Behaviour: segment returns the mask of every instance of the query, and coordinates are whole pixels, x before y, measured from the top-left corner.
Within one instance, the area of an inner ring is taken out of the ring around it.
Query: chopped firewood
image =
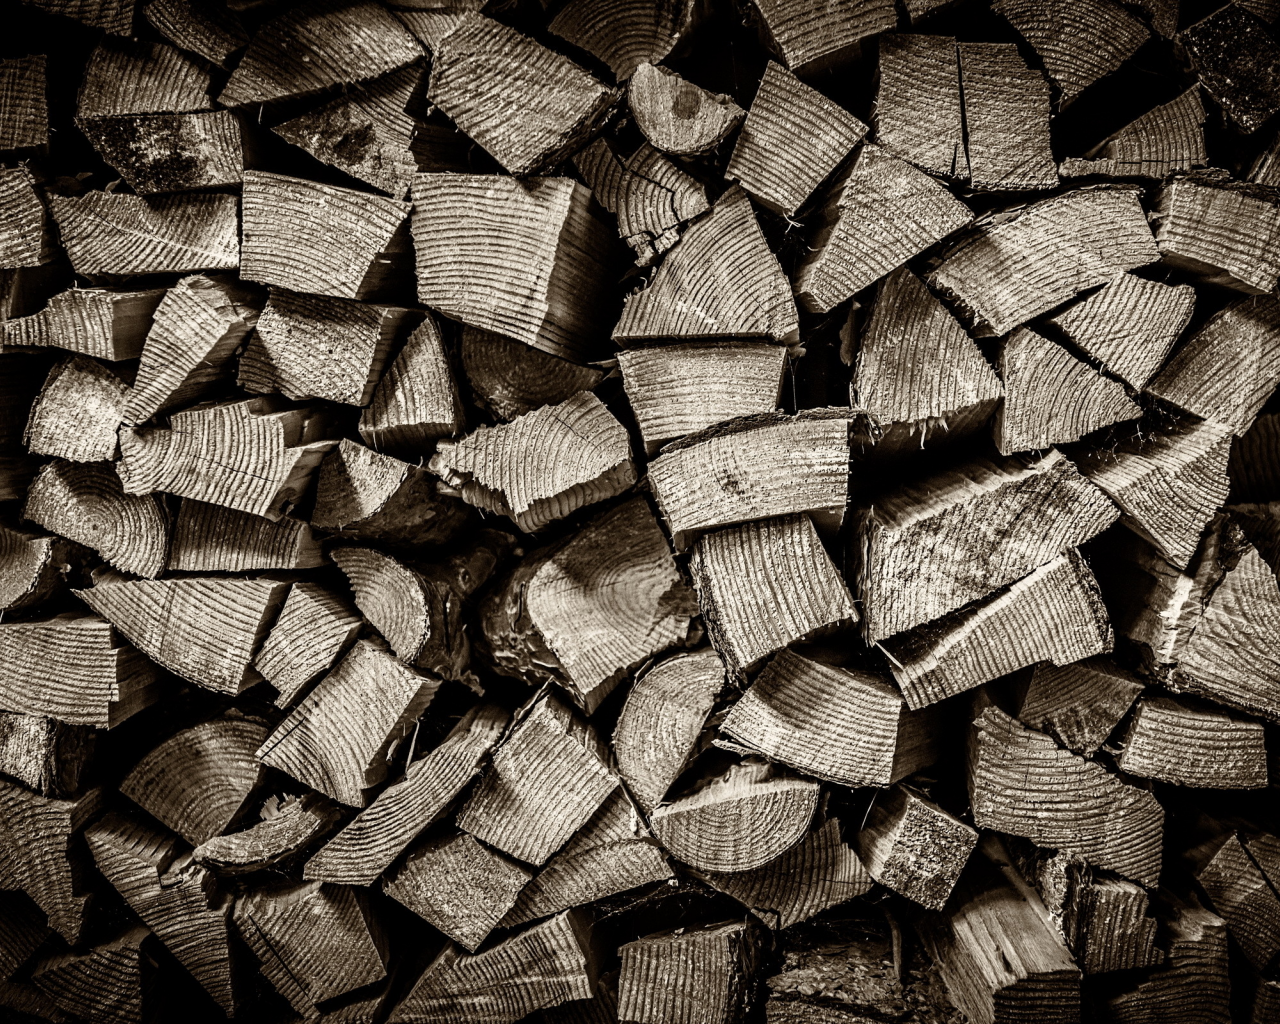
[[[51,13],[74,19],[86,25],[117,35],[130,35],[132,29],[136,0],[25,0],[29,5]]]
[[[688,567],[711,641],[731,672],[741,672],[796,640],[833,627],[858,621],[858,615],[849,591],[820,542],[813,524],[806,516],[789,516],[721,529],[703,535],[695,545]],[[786,590],[769,586],[768,579],[785,578],[792,582]]]
[[[723,775],[708,782],[695,791],[654,809],[649,818],[656,838],[673,856],[696,869],[709,872],[740,872],[759,868],[774,860],[801,841],[813,820],[821,787],[816,781],[773,774],[767,763],[747,761],[734,766]]]
[[[74,355],[60,361],[51,371],[32,409],[24,440],[30,452],[79,462],[99,462],[113,460],[118,452],[118,434],[128,387],[110,368],[86,356]]]
[[[193,53],[216,65],[226,66],[229,57],[249,43],[249,36],[235,14],[213,0],[150,0],[144,8],[145,17],[154,28],[178,47]]]
[[[898,10],[887,0],[839,0],[833,3],[817,0],[790,3],[785,0],[752,0],[763,21],[762,26],[773,51],[781,57],[789,68],[800,75],[812,75],[847,60],[855,53],[861,40],[896,27]]]
[[[940,177],[963,180],[970,176],[964,138],[959,58],[955,39],[942,35],[886,35],[879,39],[878,88],[874,110],[875,142],[889,153]]]
[[[995,461],[976,460],[877,497],[873,505],[857,514],[860,549],[856,563],[856,582],[865,637],[870,643],[933,620],[993,593],[1105,530],[1117,519],[1117,508],[1059,452],[1052,449],[1042,457],[1028,454]]]
[[[1120,770],[1139,777],[1152,778],[1178,785],[1222,789],[1259,789],[1268,785],[1267,758],[1262,723],[1188,699],[1164,696],[1148,696],[1139,701],[1120,742],[1123,746],[1115,761]]]
[[[157,113],[180,113],[208,111],[213,105],[209,95],[210,74],[200,63],[165,44],[141,40],[106,39],[100,43],[89,58],[79,93],[76,114],[80,118]]]
[[[4,711],[0,713],[0,773],[45,796],[62,797],[72,796],[80,790],[82,777],[93,754],[95,742],[93,729],[83,726],[68,725],[48,717]],[[3,959],[3,948],[0,942],[0,967]]]
[[[1170,39],[1176,34],[1180,15],[1180,0],[1135,0],[1129,7],[1137,10],[1158,34]]]
[[[248,572],[258,570],[311,568],[326,564],[318,541],[305,522],[287,518],[275,521],[216,505],[184,498],[175,521],[168,570],[178,572]]]
[[[594,0],[570,0],[548,24],[548,31],[588,52],[609,66],[618,82],[627,81],[641,64],[659,62],[669,54],[681,38],[696,27],[703,12],[696,0],[678,0],[674,3],[655,5],[635,0],[611,3],[602,9]]]
[[[868,130],[859,120],[779,64],[769,62],[725,172],[727,179],[738,181],[749,194],[767,208],[792,217],[816,189],[840,165]]]
[[[1249,855],[1236,832],[1223,828],[1220,832],[1188,852],[1185,858],[1216,912],[1225,919],[1230,933],[1250,962],[1260,971],[1270,970],[1280,952],[1280,899],[1255,861]]]
[[[239,124],[229,111],[203,113],[134,115],[111,117],[77,118],[76,124],[107,163],[118,170],[126,183],[141,195],[236,185],[242,180],[243,164]]]
[[[413,725],[435,696],[441,680],[415,673],[378,644],[361,639],[278,726],[262,745],[257,756],[266,765],[277,769],[348,806],[363,807],[366,803],[364,791],[386,779],[389,757],[394,746],[412,731]]]
[[[866,869],[875,880],[903,896],[932,910],[941,910],[947,902],[978,840],[978,832],[911,788],[899,784],[873,803],[857,836],[857,846]]]
[[[1058,185],[1058,174],[1050,140],[1050,87],[1041,71],[1028,66],[1014,43],[963,42],[958,44],[963,98],[965,135],[970,182],[972,188],[999,191],[1051,189]]]
[[[1280,495],[1280,414],[1265,413],[1258,416],[1250,427],[1235,439],[1232,445],[1228,471],[1233,493],[1244,501],[1262,500]]]
[[[670,647],[684,644],[689,638],[696,607],[660,527],[643,498],[634,498],[592,518],[577,533],[525,557],[505,583],[487,597],[479,612],[488,656],[498,672],[528,681],[554,681],[562,685],[590,714],[628,671]]]
[[[580,911],[568,911],[549,919],[478,954],[466,954],[451,942],[436,956],[392,1014],[392,1019],[404,1024],[514,1024],[535,1011],[595,996],[598,966],[590,932],[590,921]]]
[[[1276,81],[1274,69],[1280,58],[1280,46],[1264,21],[1238,3],[1229,3],[1177,34],[1177,40],[1188,57],[1200,83],[1242,132],[1253,133],[1280,109],[1280,86]]]
[[[291,708],[308,684],[331,667],[354,642],[364,622],[347,601],[314,582],[302,581],[293,585],[276,621],[255,658],[254,667],[278,692],[275,702],[281,708]]]
[[[249,46],[218,99],[226,107],[244,107],[318,93],[337,85],[349,85],[372,79],[420,60],[423,51],[410,32],[389,11],[371,0],[337,4],[331,0],[312,0],[269,20],[255,33]]]
[[[49,132],[46,90],[46,56],[41,54],[0,60],[0,150],[7,150],[47,145]]]
[[[236,268],[241,258],[236,196],[211,193],[179,193],[148,198],[134,195],[94,191],[77,198],[49,195],[49,203],[74,270],[81,275],[170,273]]]
[[[409,335],[402,348],[373,391],[369,401],[355,404],[368,405],[360,417],[359,431],[366,445],[378,451],[386,451],[408,457],[428,450],[435,439],[455,435],[463,429],[464,417],[458,392],[436,320],[428,314]]]
[[[205,869],[191,863],[179,839],[112,812],[85,831],[85,839],[99,869],[124,900],[229,1016],[235,1012],[225,913],[211,905],[207,887],[211,882]]]
[[[121,431],[121,461],[116,465],[127,494],[143,494],[158,490],[278,520],[301,498],[310,484],[312,473],[335,441],[321,439],[327,427],[312,408],[283,408],[269,398],[252,399],[199,406],[171,415],[169,428],[146,428]]]
[[[23,517],[75,542],[96,550],[102,558],[122,571],[145,577],[155,577],[164,572],[167,562],[171,526],[169,514],[160,495],[125,495],[117,473],[108,463],[80,464],[56,460],[45,463],[28,490]]]
[[[144,944],[151,934],[147,928],[139,926],[108,942],[82,951],[73,951],[52,956],[36,965],[32,980],[58,1007],[82,1019],[120,1024],[143,1024],[146,991],[150,988],[151,956],[145,951]]]
[[[464,325],[461,332],[460,354],[463,371],[474,401],[499,421],[509,422],[540,407],[562,403],[579,392],[593,390],[605,378],[605,371],[593,367],[579,365],[507,337]],[[453,425],[438,436],[458,434],[464,428],[460,410]]]
[[[260,821],[244,830],[208,839],[191,853],[195,862],[222,875],[250,873],[281,866],[305,856],[308,846],[332,830],[337,823],[338,813],[335,806],[317,795],[309,793],[301,797],[271,798],[264,805]]]
[[[4,214],[3,223],[0,227],[0,266],[6,269],[37,266],[48,261],[50,251],[46,235],[47,217],[31,172],[24,167],[0,170],[0,209]]]
[[[508,723],[508,715],[494,705],[476,707],[463,717],[440,745],[407,768],[404,778],[383,790],[350,824],[328,842],[306,863],[305,878],[345,885],[368,885],[376,879],[420,832],[437,819],[480,770],[480,766]]]
[[[1072,157],[1065,160],[1060,169],[1063,178],[1091,176],[1124,178],[1135,177],[1162,179],[1173,173],[1189,171],[1205,165],[1208,161],[1205,147],[1204,126],[1206,116],[1197,84],[1170,102],[1160,105],[1130,123],[1088,151],[1083,159]]]
[[[66,615],[44,620],[0,624],[0,650],[6,670],[0,680],[0,708],[50,717],[70,724],[112,729],[155,700],[157,673],[153,665],[132,648],[118,641],[111,624],[93,616]]]
[[[419,174],[414,181],[412,229],[417,258],[418,298],[422,303],[468,325],[499,333],[557,356],[584,361],[596,355],[601,325],[612,316],[611,296],[603,286],[618,244],[611,228],[590,211],[590,190],[568,178],[537,178],[526,183],[499,175]]]
[[[60,537],[38,535],[10,528],[0,523],[0,613],[38,606],[65,588],[72,560],[76,560],[74,545]]]
[[[1111,281],[1124,272],[1156,261],[1160,254],[1139,201],[1139,190],[1132,186],[1103,185],[1077,189],[1041,201],[1003,218],[997,217],[982,222],[952,250],[926,280],[952,298],[983,334],[1002,334],[1072,298],[1082,290]]]
[[[195,847],[224,832],[239,812],[262,777],[262,767],[254,753],[267,738],[268,728],[263,722],[239,716],[228,715],[206,721],[172,735],[141,758],[120,784],[120,791]]]
[[[1062,745],[1080,754],[1093,754],[1100,748],[1127,713],[1143,688],[1143,682],[1109,658],[1098,656],[1061,666],[1044,663],[1036,665],[1020,703],[1018,718],[1027,725],[1051,735]]]
[[[968,782],[974,825],[1029,839],[1040,846],[1076,853],[1095,866],[1111,870],[1149,887],[1159,878],[1164,811],[1151,793],[1126,783],[1099,764],[1058,746],[1049,736],[1031,730],[993,705],[981,710],[970,729]]]
[[[811,775],[848,786],[887,786],[933,762],[937,754],[933,713],[905,710],[901,695],[889,682],[868,673],[828,666],[783,649],[769,664],[727,715],[720,729],[745,747]]]
[[[973,217],[971,211],[938,182],[910,164],[867,142],[862,146],[853,164],[830,189],[810,252],[801,263],[795,281],[795,293],[807,308],[824,312],[872,284],[940,240],[968,225]]]
[[[1100,428],[1141,416],[1142,408],[1130,398],[1122,384],[1103,375],[1064,346],[1027,327],[1017,329],[1003,341],[1000,348],[999,367],[1006,395],[993,420],[993,434],[998,450],[1005,455],[1073,441]]]
[[[457,821],[461,828],[496,848],[530,864],[543,866],[593,815],[620,781],[607,767],[603,745],[593,730],[556,696],[548,695],[537,698],[494,754],[491,764]]]
[[[701,1024],[740,1024],[757,1001],[757,970],[761,956],[759,930],[749,921],[711,924],[648,935],[620,947],[621,967],[618,984],[618,1019],[641,1024],[669,1024],[676,1021],[697,1021]]]
[[[110,361],[136,359],[141,353],[154,314],[166,293],[163,289],[127,292],[74,288],[54,296],[45,308],[30,315],[0,322],[0,344],[18,346],[52,346]]]
[[[710,92],[690,83],[668,68],[645,62],[638,65],[629,81],[627,92],[629,108],[640,131],[652,146],[665,153],[676,155],[694,155],[714,149],[735,129],[746,113],[729,96]]]
[[[290,584],[266,578],[189,577],[165,580],[129,580],[104,574],[90,588],[74,591],[90,608],[107,619],[140,650],[163,667],[191,683],[222,693],[236,694],[259,680],[252,661],[285,599]]]

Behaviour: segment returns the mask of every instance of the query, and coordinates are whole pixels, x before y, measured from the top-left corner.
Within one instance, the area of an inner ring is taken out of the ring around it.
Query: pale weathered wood
[[[46,88],[46,55],[41,54],[21,57],[13,57],[0,62],[0,151],[46,145],[48,141],[48,118]]]
[[[226,66],[229,57],[248,43],[249,36],[235,14],[213,0],[152,0],[144,6],[143,12],[147,20],[155,29],[180,48],[196,54],[215,65]]]
[[[54,366],[32,408],[24,439],[29,452],[80,462],[111,461],[118,453],[118,433],[128,389],[126,383],[109,368],[89,357],[76,355],[68,357]]]
[[[358,427],[361,437],[369,447],[407,458],[424,453],[436,439],[457,434],[464,427],[464,417],[458,392],[435,318],[428,313],[408,336],[395,359],[378,382],[360,419]]]
[[[1177,39],[1202,85],[1239,129],[1246,134],[1254,132],[1280,109],[1280,87],[1276,82],[1273,69],[1280,58],[1280,47],[1265,23],[1242,4],[1228,3],[1180,32]]]
[[[976,189],[1003,190],[1037,190],[1057,187],[1058,179],[1049,131],[1050,89],[1042,71],[1029,67],[1013,43],[963,42],[958,44],[970,184]]]
[[[76,119],[76,124],[107,163],[118,170],[125,182],[139,194],[144,195],[237,185],[242,179],[243,161],[239,124],[228,110],[204,113],[127,115]]]
[[[0,523],[0,613],[36,607],[53,598],[66,587],[73,563],[81,561],[74,545],[61,537],[45,536],[14,529]]]
[[[1118,768],[1138,777],[1153,778],[1179,785],[1224,789],[1259,789],[1268,783],[1267,760],[1262,723],[1184,698],[1150,695],[1139,701],[1121,740],[1122,748],[1116,759]]]
[[[1125,716],[1143,688],[1144,682],[1108,658],[1098,656],[1061,666],[1044,663],[1036,665],[1020,703],[1017,717],[1028,726],[1048,733],[1062,745],[1080,754],[1094,754]]]
[[[579,365],[502,335],[464,325],[461,332],[460,351],[462,369],[473,401],[499,421],[508,422],[543,406],[560,404],[581,391],[593,391],[606,377],[605,371],[592,366]],[[462,430],[460,413],[456,427],[446,433],[456,434]]]
[[[292,586],[270,633],[255,657],[254,667],[278,692],[275,702],[280,708],[288,708],[300,697],[305,687],[322,673],[328,670],[354,641],[363,625],[363,620],[346,599],[313,582],[301,581]]]
[[[692,155],[712,150],[727,138],[746,114],[728,95],[709,92],[687,81],[668,68],[645,62],[638,65],[630,79],[627,93],[629,108],[637,126],[650,144],[660,151],[674,155]]]
[[[756,1001],[756,972],[761,954],[757,928],[750,922],[731,921],[648,935],[620,947],[621,966],[618,984],[618,1019],[643,1024],[667,1024],[698,1021],[702,1024],[738,1024]]]
[[[55,719],[36,715],[2,711],[0,715],[0,773],[13,779],[41,795],[65,798],[78,793],[94,753],[95,735],[93,730],[84,726],[67,725]],[[4,940],[0,934],[0,969],[4,969]]]
[[[300,797],[270,798],[264,804],[259,821],[244,830],[208,839],[192,851],[193,861],[221,875],[233,875],[289,866],[305,856],[310,846],[319,841],[336,826],[339,814],[335,805],[313,792]]]
[[[119,1024],[142,1024],[150,954],[144,951],[144,944],[151,934],[146,927],[139,926],[107,942],[89,949],[58,954],[39,962],[31,979],[59,1007],[83,1019],[115,1022]]]
[[[550,32],[590,53],[609,66],[618,82],[626,81],[642,63],[658,63],[670,53],[683,36],[699,25],[705,8],[695,0],[676,0],[672,3],[652,4],[638,0],[611,0],[603,4],[593,0],[569,0],[547,26]]]
[[[793,3],[782,0],[752,0],[763,22],[763,29],[774,51],[780,55],[789,68],[801,75],[813,74],[848,60],[856,52],[861,39],[896,27],[897,9],[887,0],[838,0],[832,3],[809,0]]]
[[[209,96],[210,74],[195,61],[168,45],[144,40],[104,39],[88,58],[75,112],[80,118],[151,113],[178,113],[210,110],[213,105]]]
[[[1208,163],[1204,133],[1205,111],[1197,84],[1169,102],[1159,105],[1128,124],[1088,151],[1083,158],[1068,157],[1059,169],[1064,178],[1091,176],[1127,178],[1132,177],[1162,179],[1171,174],[1204,166]]]
[[[873,115],[876,143],[892,155],[908,161],[933,174],[962,181],[970,177],[965,143],[959,57],[955,38],[939,35],[886,35],[879,39],[878,66],[878,87]]]
[[[0,321],[0,344],[18,346],[53,346],[111,361],[136,359],[143,350],[143,343],[151,324],[153,315],[165,294],[162,289],[128,292],[74,288],[54,296],[44,309],[26,316]]]
[[[174,523],[168,570],[176,572],[248,572],[258,570],[284,570],[313,568],[326,563],[318,541],[305,522],[288,518],[273,521],[255,515],[184,498]]]

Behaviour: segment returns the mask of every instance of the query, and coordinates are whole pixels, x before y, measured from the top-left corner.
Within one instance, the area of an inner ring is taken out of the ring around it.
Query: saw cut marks
[[[784,0],[753,0],[771,45],[791,70],[802,76],[812,74],[845,60],[862,39],[895,28],[897,20],[897,9],[887,0],[837,0],[833,3],[804,0],[793,4]]]
[[[153,316],[166,293],[163,289],[123,292],[102,289],[74,288],[52,297],[46,307],[32,314],[0,322],[0,340],[7,346],[52,346],[109,361],[136,359],[142,351]]]
[[[282,709],[291,706],[309,683],[328,670],[354,641],[364,621],[344,599],[311,581],[300,581],[292,586],[270,633],[255,657],[254,668],[279,692],[275,702]]]
[[[962,42],[958,44],[970,184],[976,189],[999,190],[1034,190],[1055,188],[1059,183],[1049,132],[1050,89],[1042,71],[1029,67],[1013,43]]]
[[[377,451],[407,456],[425,450],[438,438],[455,435],[462,430],[464,419],[459,396],[436,319],[428,314],[411,332],[394,361],[378,382],[368,402],[356,403],[368,406],[360,417],[358,428],[365,444]]]
[[[1061,172],[1065,178],[1093,176],[1121,178],[1134,177],[1162,179],[1171,174],[1204,166],[1208,162],[1204,133],[1206,113],[1196,85],[1175,99],[1152,109],[1100,143],[1081,158],[1070,157],[1063,162]]]
[[[645,62],[638,66],[628,84],[628,105],[639,129],[650,144],[660,151],[672,155],[694,155],[714,149],[734,130],[746,114],[729,96],[709,92],[687,81],[670,69]]]
[[[109,461],[116,457],[118,450],[117,434],[122,418],[127,386],[115,373],[95,360],[81,356],[72,356],[57,364],[50,373],[32,408],[24,439],[30,452],[86,463]]]
[[[1017,717],[1028,726],[1049,734],[1061,745],[1081,754],[1093,754],[1100,748],[1129,710],[1144,687],[1142,681],[1107,657],[1098,656],[1062,666],[1041,663],[1035,667],[1021,701]]]
[[[153,27],[177,46],[195,54],[214,64],[225,67],[229,57],[248,43],[249,37],[235,13],[203,0],[153,0],[145,5],[143,13]]]
[[[891,155],[904,159],[935,176],[965,181],[970,175],[965,145],[959,58],[954,37],[895,34],[881,37],[878,44],[879,83],[874,112],[875,142]]]
[[[703,12],[694,0],[676,0],[670,3],[651,4],[642,0],[626,0],[608,5],[603,16],[598,6],[591,0],[570,0],[548,24],[548,31],[585,50],[608,65],[619,83],[629,79],[641,65],[657,63],[668,55],[682,37],[697,26]]]
[[[1267,785],[1267,766],[1262,723],[1181,698],[1154,696],[1140,700],[1122,741],[1124,745],[1116,763],[1120,769],[1133,775],[1163,780],[1177,785],[1207,787],[1217,789],[1257,789]]]
[[[0,149],[7,150],[47,145],[49,128],[46,92],[46,55],[31,55],[0,60]]]
[[[326,563],[317,540],[307,523],[287,518],[277,521],[184,498],[175,520],[168,568],[176,572],[247,572],[259,570],[284,570],[313,568]]]
[[[213,107],[209,94],[211,75],[198,64],[172,47],[160,43],[138,40],[104,39],[90,55],[81,85],[76,112],[79,118],[156,113],[177,113],[207,111]]]

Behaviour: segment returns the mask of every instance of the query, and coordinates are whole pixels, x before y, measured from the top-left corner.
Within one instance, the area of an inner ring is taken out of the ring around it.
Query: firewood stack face
[[[0,30],[0,1023],[187,1024],[1214,1024],[1280,1021],[1280,474],[1280,2],[1175,0],[7,0]]]

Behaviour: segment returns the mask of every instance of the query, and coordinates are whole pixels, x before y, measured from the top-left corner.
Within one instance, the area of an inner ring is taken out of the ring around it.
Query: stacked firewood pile
[[[1280,708],[1280,171],[1280,2],[1156,0],[54,0],[9,1],[0,48],[0,1020],[508,1024],[1208,1023],[1280,1021],[1280,810],[1270,775]]]

